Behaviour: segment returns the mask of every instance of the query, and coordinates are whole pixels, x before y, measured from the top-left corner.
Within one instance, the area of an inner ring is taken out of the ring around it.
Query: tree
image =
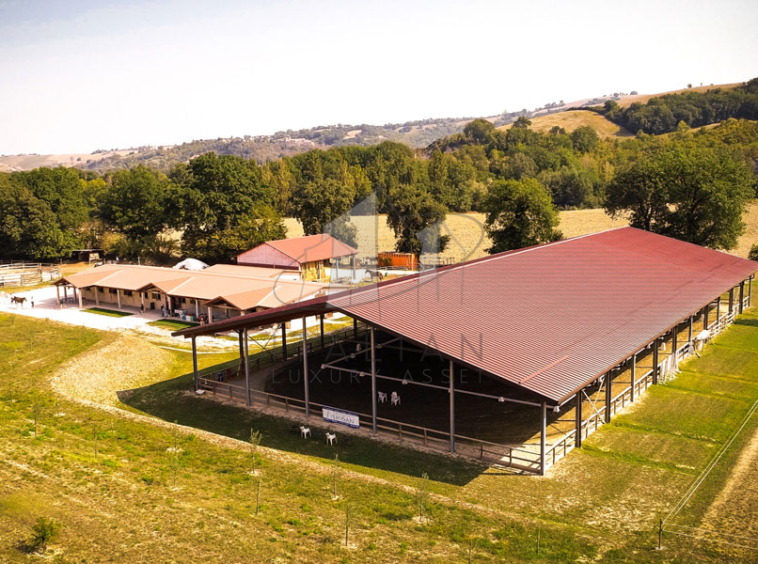
[[[81,244],[83,227],[88,220],[90,208],[77,170],[60,167],[55,169],[42,168],[0,177],[0,246],[7,257],[22,259],[57,259],[66,257]]]
[[[592,150],[599,143],[599,137],[596,131],[591,126],[580,126],[571,133],[571,138],[574,148],[581,153],[586,153]]]
[[[108,185],[100,196],[100,218],[116,232],[124,235],[128,242],[124,250],[128,253],[124,256],[145,256],[144,250],[150,238],[153,246],[170,222],[170,218],[167,212],[167,201],[171,193],[171,182],[165,175],[140,165],[132,169],[119,171],[110,176]]]
[[[397,239],[396,248],[397,252],[408,252],[418,254],[425,252],[442,252],[446,247],[449,241],[449,236],[440,234],[440,224],[444,221],[447,211],[444,205],[434,200],[428,191],[417,185],[400,185],[390,194],[389,211],[387,220]]]
[[[253,161],[227,155],[219,156],[214,153],[206,153],[172,170],[171,177],[177,185],[176,191],[169,199],[167,209],[174,227],[183,230],[182,247],[185,252],[201,259],[210,261],[227,260],[239,253],[272,238],[281,238],[286,234],[281,217],[276,211],[276,198],[271,187],[262,182],[261,168]]]
[[[738,239],[746,228],[742,218],[747,203],[755,196],[751,174],[743,158],[726,147],[703,147],[681,142],[662,149],[637,161],[627,170],[618,174],[609,188],[605,204],[606,211],[612,215],[629,213],[630,225],[707,247],[728,250],[735,247]]]
[[[530,128],[532,124],[531,120],[526,117],[522,115],[517,118],[511,127],[518,129],[525,129]]]
[[[486,216],[485,227],[494,244],[488,251],[492,254],[548,242],[559,239],[561,235],[556,229],[559,222],[558,212],[552,202],[549,191],[534,179],[497,181],[491,187],[483,205]]]
[[[357,202],[370,194],[370,185],[367,177],[359,166],[351,166],[338,150],[322,151],[316,150],[296,156],[292,161],[295,169],[296,180],[292,195],[291,209],[295,217],[299,219],[307,236],[327,232],[349,245],[357,246],[357,229],[350,223],[346,215]]]
[[[463,132],[465,137],[478,144],[486,144],[491,140],[491,136],[495,130],[495,125],[485,119],[479,118],[468,123],[464,128]]]

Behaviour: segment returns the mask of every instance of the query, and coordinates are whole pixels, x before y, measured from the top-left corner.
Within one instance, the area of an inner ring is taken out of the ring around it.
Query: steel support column
[[[653,343],[653,359],[652,384],[658,384],[659,370],[659,340],[660,339],[656,338]]]
[[[245,328],[240,334],[244,344],[243,350],[244,356],[245,386],[246,384],[246,403],[249,407],[252,404],[250,379],[249,360],[249,345],[248,328]]]
[[[744,281],[743,280],[740,284],[739,297],[738,314],[742,314],[744,310]]]
[[[581,447],[583,438],[582,435],[582,430],[583,414],[582,416],[583,391],[579,391],[576,395],[575,422],[575,445],[578,449]]]
[[[605,386],[606,384],[605,397],[606,410],[605,413],[605,422],[610,424],[611,418],[612,389],[612,376],[611,372],[608,372],[605,377]]]
[[[636,363],[636,352],[632,357],[631,368],[630,372],[631,390],[631,402],[635,402],[635,397]]]
[[[324,322],[324,321],[324,313],[320,314],[320,341],[322,350],[325,346]]]
[[[199,376],[197,356],[196,336],[191,336],[193,368],[195,385],[195,390],[199,390]]]
[[[369,328],[370,338],[370,349],[371,371],[371,382],[372,404],[372,432],[375,436],[377,433],[377,400],[376,377],[376,363],[375,340],[375,332],[373,327]]]
[[[281,327],[282,337],[282,360],[286,360],[287,358],[287,346],[286,327],[286,323],[282,323]]]
[[[543,476],[546,474],[546,402],[543,401],[541,405],[541,421],[540,444],[540,475]]]
[[[303,359],[303,368],[304,390],[305,412],[306,419],[310,416],[309,399],[309,378],[308,361],[307,342],[306,321],[306,317],[302,317],[303,331],[303,339],[302,343]]]
[[[673,366],[678,369],[677,347],[678,349],[678,329],[679,325],[677,324],[673,330],[672,341],[672,354],[674,357]]]
[[[751,275],[748,280],[748,290],[747,303],[748,307],[751,307],[752,297],[752,280],[754,279],[754,275]]]
[[[452,360],[449,363],[449,394],[450,438],[450,450],[453,454],[455,451],[455,414],[454,391],[454,364]]]
[[[357,338],[358,336],[358,324],[357,319],[353,319],[353,326],[354,334],[354,338]]]

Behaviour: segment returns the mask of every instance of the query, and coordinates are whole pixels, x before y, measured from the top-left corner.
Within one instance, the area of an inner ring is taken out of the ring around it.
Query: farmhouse
[[[266,242],[237,256],[237,264],[241,265],[282,269],[300,272],[303,280],[329,281],[340,277],[333,274],[332,270],[338,266],[341,259],[351,260],[353,272],[355,268],[355,260],[358,250],[342,242],[327,233],[296,238]],[[349,274],[345,269],[345,275]]]
[[[83,308],[85,302],[98,306],[105,304],[121,309],[128,308],[151,310],[166,309],[189,320],[195,320],[206,314],[208,321],[223,319],[272,308],[326,294],[329,288],[324,284],[295,280],[285,271],[268,268],[252,268],[229,265],[215,265],[199,271],[191,271],[149,266],[108,264],[77,274],[61,278],[56,283],[59,301],[71,299]],[[67,295],[72,289],[72,296]]]
[[[195,369],[195,386],[253,406],[262,404],[310,418],[317,414],[334,426],[348,420],[374,434],[390,434],[412,444],[440,448],[540,474],[650,387],[676,375],[680,361],[732,322],[751,302],[752,282],[758,263],[633,228],[621,228],[471,261],[178,332],[195,343],[196,337],[222,331],[237,331],[240,336],[240,377],[224,383]],[[321,336],[299,345],[296,355],[283,354],[283,361],[274,370],[257,371],[258,361],[247,354],[247,332],[259,326],[275,324],[338,312],[355,320],[349,335],[339,339]]]

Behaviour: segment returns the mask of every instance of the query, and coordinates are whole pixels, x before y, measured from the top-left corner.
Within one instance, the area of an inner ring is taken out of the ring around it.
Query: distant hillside
[[[563,128],[569,133],[582,126],[590,126],[603,138],[618,138],[634,136],[629,132],[598,113],[586,110],[572,110],[548,115],[535,117],[531,118],[532,124],[531,128],[536,131],[545,132],[556,126]],[[501,129],[508,129],[511,124],[505,126],[501,126]]]
[[[212,151],[222,155],[233,155],[256,160],[260,163],[298,154],[309,150],[352,145],[368,146],[390,140],[403,143],[415,148],[423,148],[442,138],[461,132],[466,124],[476,117],[430,119],[383,125],[339,125],[322,126],[309,129],[280,131],[272,135],[250,136],[193,141],[171,146],[151,146],[97,151],[91,154],[32,155],[0,156],[0,172],[22,171],[44,166],[70,166],[100,172],[129,168],[141,164],[167,172],[175,163],[186,162],[201,154]],[[500,127],[505,127],[523,115],[533,120],[533,128],[538,131],[548,130],[556,125],[570,131],[582,125],[590,125],[603,137],[624,137],[632,134],[602,115],[577,109],[600,106],[611,99],[622,109],[636,102],[644,102],[670,93],[640,95],[635,92],[627,93],[616,92],[611,94],[569,102],[551,102],[531,110],[523,109],[485,118]],[[686,89],[691,92],[708,90],[712,86]],[[731,84],[720,86],[724,90],[738,85]]]

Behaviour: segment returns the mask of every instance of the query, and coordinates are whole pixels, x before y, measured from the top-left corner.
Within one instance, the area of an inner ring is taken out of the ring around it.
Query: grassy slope
[[[574,111],[568,111],[532,118],[532,129],[541,132],[549,131],[552,127],[556,126],[561,127],[570,132],[582,126],[590,126],[603,138],[614,138],[633,137],[632,133],[608,120],[603,116],[594,112],[586,110],[578,110]],[[501,126],[501,129],[508,129],[511,125]]]
[[[355,562],[382,560],[437,562],[465,559],[469,536],[474,538],[474,560],[488,561],[497,556],[514,560],[575,561],[583,554],[605,562],[718,562],[722,557],[721,550],[667,535],[665,553],[652,552],[657,519],[669,508],[732,430],[758,394],[758,315],[751,312],[670,384],[656,387],[632,411],[615,419],[542,479],[485,471],[450,459],[360,442],[341,448],[340,495],[351,501],[352,549],[342,549],[345,500],[331,501],[331,449],[316,441],[305,443],[289,432],[289,423],[206,401],[184,393],[191,381],[188,375],[135,392],[127,401],[135,408],[243,439],[251,424],[264,432],[264,445],[281,450],[264,452],[259,463],[264,484],[261,513],[254,516],[255,479],[249,476],[249,453],[191,435],[179,435],[180,458],[175,485],[169,449],[175,442],[171,431],[56,398],[49,390],[48,377],[59,363],[110,336],[7,315],[0,316],[0,397],[0,561],[28,561],[16,546],[26,538],[36,517],[51,514],[66,525],[57,546],[63,562],[101,561],[105,553],[115,562],[191,561],[222,562],[260,561],[278,557],[292,561]],[[679,517],[695,524],[728,476],[729,464],[739,451],[733,449],[722,468]],[[428,504],[432,522],[422,526],[414,523],[415,503],[413,493],[389,484],[416,486],[422,469],[429,472],[436,497]],[[188,373],[189,355],[177,353],[172,374]],[[38,437],[34,437],[33,412],[38,404]],[[536,555],[537,528],[541,529],[541,553]]]

